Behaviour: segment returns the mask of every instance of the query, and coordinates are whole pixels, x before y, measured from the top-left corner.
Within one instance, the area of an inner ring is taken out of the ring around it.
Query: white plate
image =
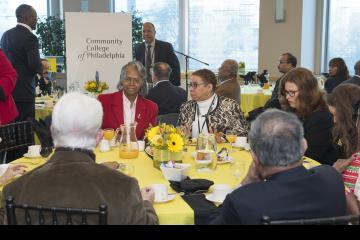
[[[224,161],[217,161],[217,164],[220,165],[230,163],[232,163],[234,159],[232,158],[234,157],[228,156],[226,160]]]
[[[144,151],[149,155],[152,157],[153,157],[153,152],[151,151],[151,147],[149,146],[147,146]]]
[[[153,201],[156,203],[163,203],[171,201],[175,199],[176,195],[177,194],[169,194],[165,199],[157,201]]]
[[[226,197],[226,195],[223,200],[215,199],[213,196],[213,194],[207,194],[206,197],[206,199],[210,201],[218,204],[222,204]]]
[[[42,158],[42,156],[41,155],[33,156],[32,156],[27,153],[26,152],[23,156],[26,158],[30,158],[33,159],[38,158]]]

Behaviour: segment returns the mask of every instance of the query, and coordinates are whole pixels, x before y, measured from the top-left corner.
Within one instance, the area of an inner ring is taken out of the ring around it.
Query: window
[[[352,74],[355,73],[353,67],[358,60],[360,60],[360,48],[359,44],[360,38],[360,0],[331,0],[329,6],[329,20],[328,35],[327,64],[332,58],[336,57],[340,57],[344,59],[349,69]],[[328,67],[326,64],[326,70]]]
[[[115,12],[128,12],[137,11],[142,18],[143,22],[151,22],[155,25],[157,33],[156,34],[156,38],[160,40],[166,41],[172,43],[175,50],[179,48],[179,4],[178,0],[115,0]]]
[[[189,55],[210,64],[209,68],[213,69],[217,69],[225,59],[231,58],[240,61],[244,61],[248,70],[257,70],[258,66],[258,52],[259,30],[259,10],[260,6],[259,0],[189,0]],[[197,69],[206,67],[203,64],[190,60],[190,69]]]
[[[0,37],[0,39],[4,32],[16,26],[17,20],[16,21],[15,11],[18,6],[22,4],[27,4],[33,6],[34,8],[37,12],[38,17],[41,18],[47,17],[47,0],[0,0]]]
[[[216,70],[224,60],[230,58],[240,61],[246,62],[246,69],[257,71],[258,65],[259,19],[260,0],[224,0],[220,1],[216,0],[115,0],[115,11],[119,12],[123,11],[130,12],[134,10],[138,11],[144,22],[147,21],[153,22],[157,28],[157,39],[167,41],[173,44],[175,50],[186,52],[187,49],[179,49],[187,45],[189,55],[200,60],[211,64],[208,67],[191,59],[189,65],[191,70],[207,67]],[[184,36],[180,32],[180,25],[188,23],[188,36]],[[180,1],[186,1],[187,10],[180,7]],[[181,62],[184,58],[179,55],[179,59]],[[180,19],[184,19],[184,22],[180,22]],[[184,17],[189,15],[188,20]]]

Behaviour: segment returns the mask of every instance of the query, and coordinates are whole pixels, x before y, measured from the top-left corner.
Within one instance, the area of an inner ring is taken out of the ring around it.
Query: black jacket
[[[180,64],[178,59],[174,52],[173,46],[169,43],[163,41],[155,40],[154,59],[154,63],[163,62],[168,63],[172,70],[172,74],[170,76],[170,80],[175,86],[179,86],[180,84]],[[136,47],[135,54],[135,59],[138,61],[142,62],[145,67],[145,43],[141,43]]]
[[[265,181],[249,184],[239,188],[226,197],[224,203],[210,218],[210,224],[241,224],[248,225],[261,224],[261,220],[263,216],[268,216],[272,220],[282,220],[303,219],[329,217],[346,215],[346,206],[344,185],[341,176],[335,169],[329,166],[322,166],[307,170],[301,166],[274,175],[270,177]]]
[[[18,75],[18,79],[14,90],[12,94],[15,102],[35,102],[35,88],[36,84],[35,77],[36,73],[40,73],[42,67],[39,54],[39,50],[38,41],[37,37],[33,34],[26,28],[22,26],[18,25],[16,27],[9,30],[4,33],[1,40],[1,46],[4,52],[12,64],[16,71]]]
[[[325,83],[324,87],[327,93],[330,94],[337,86],[341,84],[348,79],[343,79],[338,76],[334,76],[329,78],[328,78]]]
[[[181,105],[187,101],[187,97],[186,92],[185,90],[179,87],[175,86],[170,82],[168,81],[163,81],[165,82],[161,82],[149,91],[147,98],[148,99],[154,102],[158,105],[159,109],[159,115],[161,115],[171,113],[179,113],[180,107]]]
[[[303,124],[304,130],[304,136],[308,144],[308,149],[304,155],[319,162],[325,164],[331,165],[339,158],[339,154],[335,148],[333,142],[332,137],[333,119],[331,113],[326,109],[320,110],[314,112],[309,116],[307,118],[301,119]]]

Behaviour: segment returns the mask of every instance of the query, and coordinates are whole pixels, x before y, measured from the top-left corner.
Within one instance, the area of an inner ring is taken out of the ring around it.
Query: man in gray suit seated
[[[14,197],[15,203],[22,204],[77,208],[97,209],[100,204],[106,204],[108,211],[108,224],[158,224],[158,218],[152,205],[155,193],[149,188],[140,190],[137,180],[106,166],[96,164],[94,151],[97,143],[97,135],[100,131],[103,115],[101,104],[95,99],[76,92],[63,96],[55,106],[53,113],[51,130],[55,147],[55,151],[51,158],[43,165],[24,175],[6,186],[3,191],[4,200],[9,196]],[[88,224],[94,224],[98,223],[97,217],[88,216]],[[78,219],[73,217],[73,224],[81,224],[81,215]],[[18,217],[18,224],[25,224],[25,218]],[[58,216],[59,222],[64,224],[63,219],[67,216]]]

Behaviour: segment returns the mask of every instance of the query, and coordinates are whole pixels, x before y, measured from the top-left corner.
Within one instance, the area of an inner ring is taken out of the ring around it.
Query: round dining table
[[[190,225],[194,224],[194,210],[184,201],[180,195],[170,188],[170,184],[164,177],[161,171],[153,167],[153,160],[144,152],[140,152],[139,156],[135,159],[124,160],[119,157],[119,149],[114,147],[111,151],[103,153],[96,149],[96,162],[101,163],[114,161],[126,166],[124,173],[136,178],[141,188],[149,186],[153,184],[165,184],[169,186],[168,190],[169,194],[176,194],[176,197],[171,201],[160,203],[154,203],[154,207],[158,216],[161,225]],[[234,189],[238,187],[240,183],[246,176],[252,162],[252,158],[250,152],[242,149],[233,148],[233,152],[229,154],[233,161],[225,164],[218,164],[214,172],[198,172],[195,168],[194,154],[195,146],[187,146],[183,154],[183,163],[191,164],[189,175],[190,179],[207,179],[212,181],[216,184],[226,184],[230,186]],[[26,166],[28,172],[46,163],[48,159],[42,158],[35,158],[31,159],[25,157],[11,163],[20,163]],[[308,168],[319,165],[318,163],[308,158],[303,165]],[[224,147],[230,147],[226,144],[220,144],[217,146],[218,150]],[[233,168],[236,163],[237,167]]]
[[[262,107],[264,106],[267,101],[271,98],[272,92],[272,88],[268,89],[263,89],[257,84],[253,85],[241,85],[241,108],[245,115],[247,116],[249,112],[257,108]]]

